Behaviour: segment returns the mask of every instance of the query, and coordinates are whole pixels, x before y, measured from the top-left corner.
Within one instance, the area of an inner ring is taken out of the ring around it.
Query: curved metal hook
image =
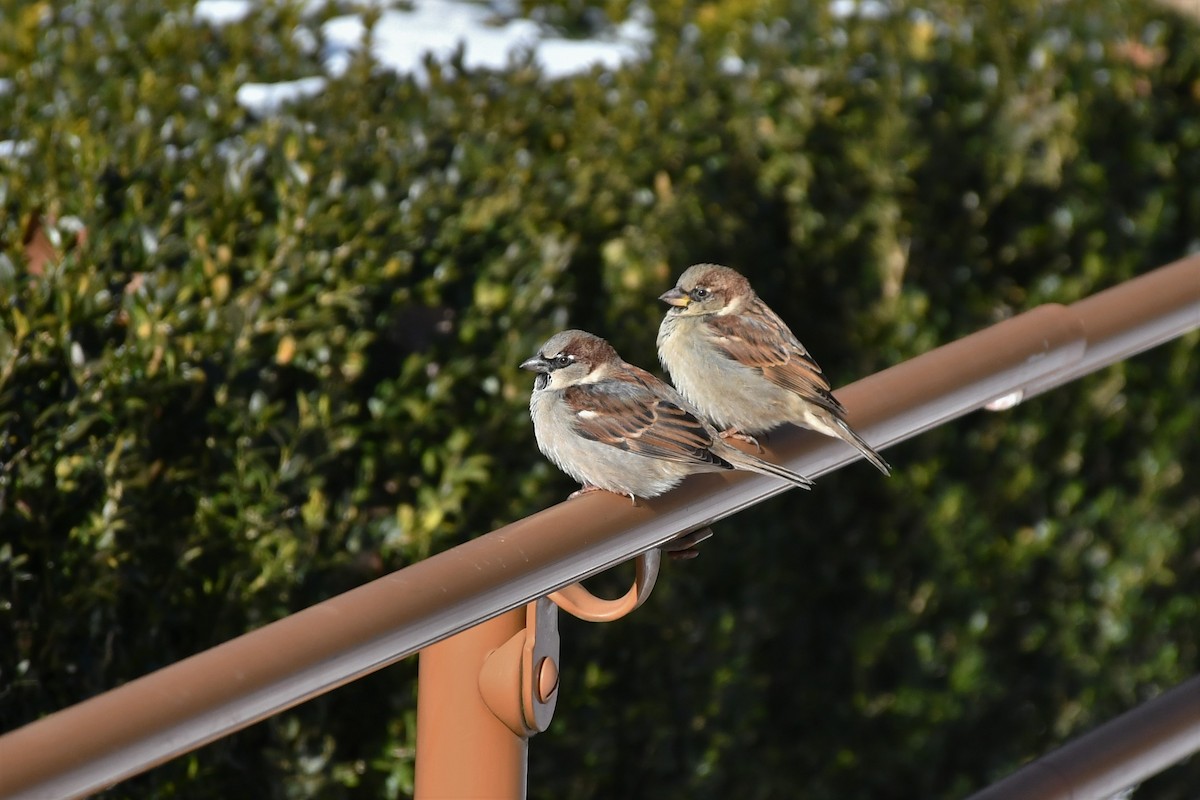
[[[657,579],[661,562],[661,552],[656,548],[635,557],[635,582],[624,596],[615,600],[607,600],[594,595],[580,583],[572,584],[548,595],[549,599],[564,611],[582,620],[594,622],[612,622],[625,616],[640,607],[650,595]]]

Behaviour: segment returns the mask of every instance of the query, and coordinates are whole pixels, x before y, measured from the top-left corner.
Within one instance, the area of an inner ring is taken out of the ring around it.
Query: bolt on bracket
[[[488,709],[516,735],[527,738],[548,728],[557,703],[558,689],[560,642],[558,628],[558,609],[547,597],[526,605],[526,626],[486,656],[479,675],[479,691]]]

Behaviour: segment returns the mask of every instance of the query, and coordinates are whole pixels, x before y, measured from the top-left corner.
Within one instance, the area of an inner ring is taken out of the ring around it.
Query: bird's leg
[[[691,560],[699,555],[698,545],[712,536],[713,532],[710,527],[706,526],[682,535],[662,545],[660,549],[672,560]]]
[[[569,495],[567,499],[572,499],[576,497],[595,492],[602,491],[606,491],[599,487],[585,483],[582,487]],[[636,498],[632,493],[626,494],[630,499],[632,505],[637,506]]]
[[[759,453],[763,453],[763,449],[756,438],[741,432],[734,428],[729,428],[719,433],[720,438],[725,439],[734,438],[752,445],[756,448]]]

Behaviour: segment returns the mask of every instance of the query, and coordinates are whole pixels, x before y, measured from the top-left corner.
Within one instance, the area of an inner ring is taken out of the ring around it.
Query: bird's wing
[[[749,368],[756,370],[771,382],[799,394],[836,414],[844,414],[844,409],[833,393],[819,366],[782,320],[760,301],[748,313],[708,316],[705,321],[715,347],[727,357]]]
[[[640,368],[626,365],[619,374],[594,383],[578,384],[563,390],[564,401],[573,414],[573,428],[579,435],[640,455],[683,463],[703,463],[731,469],[730,464],[710,451],[713,441],[712,433],[671,388]]]

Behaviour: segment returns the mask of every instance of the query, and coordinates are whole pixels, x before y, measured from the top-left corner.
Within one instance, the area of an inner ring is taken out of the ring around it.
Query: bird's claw
[[[726,439],[733,438],[747,443],[755,447],[760,454],[763,453],[763,448],[759,443],[756,438],[732,428],[722,431],[718,434],[721,439]]]
[[[711,528],[707,526],[682,535],[659,547],[671,560],[690,560],[696,558],[700,553],[698,545],[714,535]]]
[[[592,485],[583,485],[580,489],[573,492],[568,496],[568,500],[587,494],[602,491],[606,491],[599,487]],[[637,506],[636,498],[631,492],[625,496],[628,496],[633,506]]]

